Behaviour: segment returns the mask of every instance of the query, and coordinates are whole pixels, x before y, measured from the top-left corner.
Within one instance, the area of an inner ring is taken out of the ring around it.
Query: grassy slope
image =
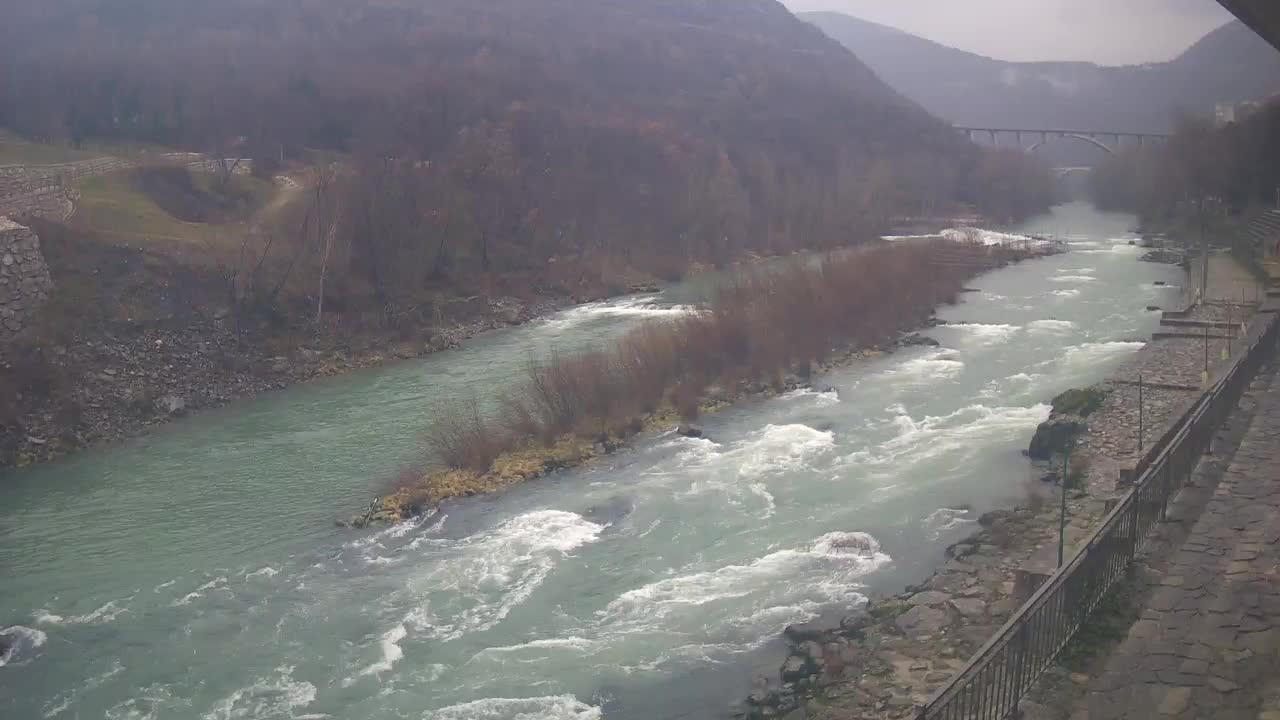
[[[92,230],[114,241],[141,244],[157,251],[183,256],[202,249],[208,243],[224,242],[244,231],[243,226],[236,224],[212,224],[185,222],[172,216],[138,187],[129,173],[117,173],[109,175],[85,179],[79,183],[80,198],[70,224]],[[268,204],[277,191],[271,183],[257,178],[238,176],[233,181],[252,193],[257,207]],[[211,182],[211,176],[197,173],[197,182]]]
[[[0,166],[17,164],[30,165],[42,165],[57,164],[89,160],[110,156],[139,160],[148,157],[156,158],[171,149],[164,147],[138,143],[87,144],[78,149],[67,145],[42,143],[29,140],[4,129],[0,129]]]

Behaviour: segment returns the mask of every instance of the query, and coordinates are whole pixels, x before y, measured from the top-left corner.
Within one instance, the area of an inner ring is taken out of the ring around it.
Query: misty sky
[[[895,27],[950,46],[1005,60],[1087,60],[1107,64],[1127,64],[1167,60],[1178,54],[1206,33],[1233,18],[1213,0],[781,0],[793,11],[834,10]]]

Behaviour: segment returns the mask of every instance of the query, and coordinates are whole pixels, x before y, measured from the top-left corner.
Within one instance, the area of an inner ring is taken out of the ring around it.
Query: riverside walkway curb
[[[1144,611],[1088,689],[1088,719],[1151,718],[1280,720],[1280,705],[1271,701],[1280,682],[1273,669],[1280,658],[1280,381],[1273,375],[1260,395],[1257,411],[1218,487],[1182,546],[1174,552],[1167,570],[1158,579]]]

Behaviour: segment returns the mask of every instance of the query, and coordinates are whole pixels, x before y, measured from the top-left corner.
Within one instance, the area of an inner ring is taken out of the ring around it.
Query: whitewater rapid
[[[813,388],[743,402],[701,420],[703,439],[658,432],[593,465],[512,488],[499,496],[462,500],[409,524],[351,533],[331,528],[332,518],[369,502],[375,465],[391,472],[440,394],[471,385],[499,393],[535,350],[594,346],[646,319],[680,317],[694,292],[641,296],[573,308],[537,323],[479,339],[463,351],[293,390],[220,415],[195,418],[151,439],[78,462],[38,469],[0,486],[6,592],[0,600],[0,716],[20,718],[287,720],[330,718],[477,720],[623,720],[716,715],[749,690],[752,674],[777,672],[780,632],[788,623],[840,619],[876,592],[894,592],[928,574],[945,547],[970,531],[981,513],[1025,498],[1029,469],[1021,452],[1057,392],[1098,381],[1134,355],[1156,320],[1145,308],[1176,296],[1176,269],[1139,263],[1119,218],[1106,219],[1100,229],[1069,238],[1073,252],[984,275],[927,333],[939,346],[907,348],[825,374]],[[1053,229],[1098,216],[1077,208],[1050,219]]]

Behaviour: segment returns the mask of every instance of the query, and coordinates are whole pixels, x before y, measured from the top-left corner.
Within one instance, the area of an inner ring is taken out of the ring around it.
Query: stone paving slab
[[[1089,685],[1088,719],[1161,718],[1231,720],[1270,717],[1269,687],[1280,657],[1280,383],[1273,378],[1259,398],[1258,410],[1240,446],[1209,503],[1161,577],[1141,617],[1108,662],[1105,671]]]

